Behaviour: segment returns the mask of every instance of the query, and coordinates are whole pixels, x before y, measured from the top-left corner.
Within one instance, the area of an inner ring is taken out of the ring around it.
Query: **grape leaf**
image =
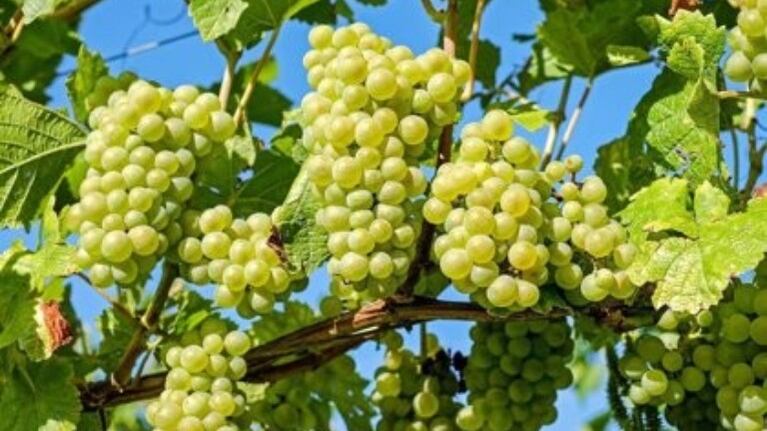
[[[6,92],[0,95],[0,226],[5,227],[18,226],[23,223],[29,223],[38,213],[42,202],[55,189],[69,165],[77,154],[84,146],[82,130],[62,115]]]
[[[210,41],[222,36],[235,28],[242,14],[250,6],[245,0],[191,0],[189,7],[189,12],[193,20],[201,35],[203,40]]]
[[[686,180],[662,179],[637,194],[621,216],[629,225],[632,240],[640,247],[637,257],[628,271],[632,281],[638,285],[656,283],[652,299],[655,307],[669,306],[672,310],[694,313],[715,304],[721,299],[723,290],[729,285],[731,277],[755,268],[763,258],[767,248],[767,199],[752,200],[745,211],[727,215],[728,200],[724,194],[706,182],[696,189],[694,203],[690,209]],[[668,230],[680,232],[686,236],[661,235]],[[648,228],[659,234],[652,237],[645,235]]]
[[[531,90],[549,81],[558,80],[563,78],[571,74],[572,67],[562,62],[552,54],[552,52],[539,41],[532,44],[531,54],[520,71],[516,76],[517,84],[517,90],[523,95],[528,95]]]
[[[195,291],[189,289],[185,289],[177,296],[172,297],[176,310],[174,314],[164,317],[163,327],[168,333],[179,336],[194,329],[208,317],[213,313],[212,311],[214,307],[212,301],[203,297]]]
[[[47,16],[54,12],[58,5],[66,3],[69,0],[23,0],[22,9],[25,24],[29,24],[41,17]]]
[[[275,215],[275,221],[280,232],[282,241],[292,267],[306,274],[310,274],[324,262],[329,256],[327,248],[327,232],[317,224],[315,219],[316,213],[321,209],[321,205],[313,193],[304,167],[294,181],[285,199],[284,203],[277,211]]]
[[[241,188],[232,208],[234,214],[241,217],[246,217],[255,212],[271,212],[274,208],[283,203],[300,168],[294,160],[278,151],[270,149],[259,152],[253,169],[254,175]]]
[[[54,359],[39,363],[26,369],[18,368],[13,371],[4,383],[0,400],[0,409],[3,413],[0,417],[0,429],[7,431],[30,431],[35,430],[44,425],[50,420],[77,423],[79,419],[81,407],[79,399],[79,393],[73,382],[73,371],[72,366],[63,360]]]
[[[540,41],[560,62],[572,66],[576,74],[588,77],[593,77],[612,67],[609,52],[615,53],[615,46],[645,48],[649,47],[651,41],[641,29],[636,21],[638,17],[656,12],[656,6],[647,2],[639,2],[632,0],[598,0],[585,3],[559,5],[550,5],[547,9],[545,21],[538,27],[537,32]]]
[[[690,211],[690,201],[687,181],[680,179],[664,178],[654,182],[649,186],[643,189],[631,198],[631,203],[619,214],[624,223],[628,225],[632,240],[639,243],[646,239],[646,233],[667,230],[674,230],[691,237],[696,237],[698,233],[698,227]]]
[[[280,27],[282,23],[290,19],[303,9],[319,0],[246,0],[248,6],[242,13],[237,24],[230,33],[231,37],[246,47],[250,47],[260,39],[262,33],[267,31],[274,30]]]
[[[85,101],[87,96],[91,93],[95,86],[97,80],[101,77],[106,75],[110,72],[103,59],[99,54],[91,52],[82,44],[77,56],[77,66],[72,74],[67,78],[66,85],[75,116],[80,122],[85,122],[88,117],[88,111]]]

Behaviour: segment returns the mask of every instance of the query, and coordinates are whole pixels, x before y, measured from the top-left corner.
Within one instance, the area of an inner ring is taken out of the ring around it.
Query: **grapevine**
[[[561,429],[648,431],[762,431],[767,429],[767,204],[764,168],[767,65],[767,0],[551,1],[424,0],[403,6],[387,0],[191,0],[168,21],[149,4],[135,23],[135,2],[0,0],[0,329],[0,431],[147,430],[158,431],[531,431]],[[97,52],[96,47],[116,47],[113,38],[142,41],[119,52]]]

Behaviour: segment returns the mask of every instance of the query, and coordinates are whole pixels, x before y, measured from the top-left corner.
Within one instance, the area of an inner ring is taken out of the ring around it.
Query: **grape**
[[[165,363],[170,368],[165,381],[165,389],[158,400],[150,404],[147,409],[147,420],[157,429],[169,429],[202,430],[214,425],[217,429],[236,428],[233,421],[243,412],[238,406],[244,402],[244,395],[236,391],[235,387],[225,375],[242,377],[243,371],[236,372],[234,364],[244,362],[240,355],[244,353],[250,345],[250,339],[243,333],[236,331],[227,333],[226,324],[216,317],[210,317],[201,323],[200,329],[185,333],[180,340],[182,346],[171,346],[165,354]],[[222,347],[226,344],[237,345],[238,355],[232,355],[227,347],[226,357],[222,355]]]
[[[373,402],[379,410],[380,416],[377,429],[391,429],[397,422],[408,429],[447,430],[451,429],[454,418],[461,406],[453,400],[459,387],[458,379],[452,368],[449,356],[439,345],[435,336],[428,334],[422,342],[425,347],[422,358],[402,346],[402,339],[395,331],[384,335],[382,341],[386,347],[384,365],[376,371],[376,388],[372,396]]]
[[[556,391],[570,384],[572,375],[566,364],[572,354],[574,344],[570,338],[570,329],[564,318],[550,321],[540,321],[496,323],[478,323],[470,330],[473,346],[463,373],[469,393],[467,406],[459,410],[454,423],[462,430],[491,429],[539,429],[556,418]]]

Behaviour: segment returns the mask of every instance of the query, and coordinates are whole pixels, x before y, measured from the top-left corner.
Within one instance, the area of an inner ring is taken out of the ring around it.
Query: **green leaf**
[[[697,223],[714,222],[725,218],[728,214],[730,203],[729,197],[720,189],[713,186],[707,181],[696,189],[694,200],[694,210]]]
[[[683,180],[660,180],[638,194],[632,203],[621,215],[630,224],[631,238],[640,248],[636,259],[628,271],[633,282],[640,285],[651,282],[656,284],[652,299],[655,307],[669,306],[672,310],[694,313],[715,304],[721,299],[723,290],[729,285],[731,277],[756,268],[767,250],[767,199],[752,200],[745,212],[727,215],[728,200],[723,192],[713,189],[710,184],[705,183],[697,188],[693,208],[689,208],[686,188]],[[649,226],[656,232],[671,230],[686,233],[685,237],[660,235],[649,239],[645,233]],[[655,208],[649,207],[654,200]]]
[[[7,227],[30,223],[39,212],[42,202],[56,187],[74,158],[84,147],[82,130],[62,115],[8,93],[2,93],[0,97],[0,226]]]
[[[109,71],[102,57],[97,53],[91,52],[83,44],[81,46],[77,56],[77,66],[72,74],[69,75],[66,82],[69,98],[73,108],[75,116],[80,122],[86,122],[88,115],[88,111],[85,101],[87,97],[93,90],[98,79],[103,76],[107,75]]]
[[[35,311],[35,300],[30,294],[29,278],[8,270],[0,272],[3,282],[3,293],[0,297],[0,348],[7,347],[23,337],[27,329],[35,327],[34,319]]]
[[[543,109],[532,103],[525,104],[512,107],[508,111],[513,122],[521,126],[531,132],[535,132],[548,124],[551,113],[547,110]]]
[[[695,238],[698,233],[698,226],[690,211],[690,201],[687,181],[679,179],[665,178],[656,181],[649,186],[643,189],[631,198],[631,203],[619,214],[624,223],[627,224],[632,240],[639,243],[645,240],[648,232],[657,232],[665,230],[674,230]]]
[[[180,295],[172,298],[177,311],[172,315],[166,318],[167,322],[163,322],[163,326],[168,333],[180,336],[194,329],[208,317],[212,315],[214,307],[212,301],[203,297],[193,290],[188,289],[184,289]]]
[[[249,7],[248,3],[242,0],[192,0],[189,6],[189,12],[204,41],[210,41],[220,37],[235,28],[243,12]]]
[[[616,212],[625,207],[633,193],[649,183],[658,176],[655,172],[652,160],[642,152],[642,148],[634,144],[631,139],[633,135],[631,130],[627,136],[614,140],[598,149],[594,169],[595,173],[602,178],[606,185],[608,190],[607,198],[605,202],[611,212]],[[635,120],[630,124],[635,124],[639,120]]]
[[[259,40],[263,32],[274,30],[280,27],[282,23],[288,20],[303,9],[313,4],[319,0],[246,0],[248,7],[243,11],[237,24],[230,34],[233,38],[246,47],[248,47]]]
[[[606,53],[608,61],[611,66],[619,67],[637,64],[648,61],[651,59],[649,52],[644,48],[635,46],[613,45],[608,45],[606,49]]]
[[[57,6],[67,2],[67,0],[23,0],[22,10],[25,24],[29,24],[41,17],[47,16],[54,12]]]
[[[327,248],[327,232],[316,223],[315,214],[321,209],[321,205],[313,193],[304,167],[294,181],[286,197],[284,203],[275,213],[275,222],[279,230],[282,242],[290,263],[293,268],[306,274],[310,274],[324,262],[329,256]]]
[[[4,383],[0,400],[0,409],[3,413],[0,417],[0,429],[7,431],[33,431],[44,425],[50,420],[77,423],[79,419],[81,407],[79,399],[79,393],[73,382],[73,370],[70,364],[61,360],[51,360],[39,363],[26,369],[17,368]]]
[[[531,56],[528,58],[520,72],[516,75],[518,91],[523,95],[527,95],[535,88],[547,82],[562,79],[571,74],[572,67],[561,61],[546,47],[539,40],[532,44]]]
[[[579,76],[593,77],[613,66],[610,60],[610,51],[614,55],[616,46],[644,49],[648,48],[651,42],[638,25],[637,20],[640,16],[655,12],[654,6],[633,0],[598,0],[573,4],[556,4],[548,8],[545,21],[539,26],[537,31],[540,41],[560,62],[572,66]]]
[[[258,153],[255,164],[253,168],[254,174],[241,188],[232,208],[233,212],[236,216],[245,217],[256,212],[262,212],[269,213],[284,201],[300,168],[294,160],[280,152],[270,149]]]

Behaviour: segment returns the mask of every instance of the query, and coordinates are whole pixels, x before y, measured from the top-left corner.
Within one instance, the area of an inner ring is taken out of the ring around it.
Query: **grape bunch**
[[[538,430],[545,425],[553,423],[557,417],[555,405],[558,390],[568,387],[573,382],[573,375],[567,365],[571,359],[574,346],[570,328],[564,319],[548,321],[544,320],[524,322],[512,321],[505,323],[478,323],[471,329],[472,349],[463,375],[469,392],[468,403],[457,415],[456,422],[461,430],[470,431],[480,430],[499,431],[519,430],[524,431]]]
[[[630,265],[635,253],[635,246],[626,242],[625,229],[616,221],[610,219],[603,203],[608,191],[599,177],[587,177],[582,184],[575,183],[575,175],[583,165],[579,156],[571,156],[565,162],[553,161],[542,171],[536,169],[541,159],[536,149],[522,137],[512,137],[513,127],[511,118],[502,110],[490,110],[479,123],[470,123],[462,130],[460,152],[456,161],[442,165],[432,183],[431,196],[423,206],[423,216],[428,222],[441,227],[444,232],[434,240],[432,251],[444,275],[450,278],[456,288],[487,308],[521,308],[535,306],[540,296],[540,287],[552,280],[565,291],[572,301],[599,301],[610,295],[619,298],[629,298],[636,289],[622,269]],[[584,278],[583,268],[592,268]]]
[[[245,219],[233,217],[231,210],[226,205],[219,205],[201,212],[189,210],[182,215],[182,226],[185,237],[178,244],[177,252],[180,260],[186,264],[184,271],[187,278],[195,284],[202,285],[210,281],[218,283],[214,297],[219,306],[229,308],[235,307],[242,316],[251,317],[257,313],[264,314],[272,310],[276,297],[288,291],[290,278],[282,258],[280,245],[273,240],[274,226],[269,215],[262,213],[254,213]]]
[[[222,110],[217,97],[209,93],[201,93],[192,86],[183,86],[171,91],[134,78],[128,73],[118,78],[102,77],[87,102],[93,108],[88,118],[92,130],[87,137],[84,158],[88,166],[86,176],[79,187],[80,201],[69,209],[67,219],[68,227],[79,233],[79,246],[76,256],[77,263],[88,270],[93,286],[104,287],[112,284],[129,285],[150,273],[159,257],[183,236],[179,221],[185,205],[194,191],[193,177],[198,158],[210,153],[214,146],[233,135],[236,128],[232,118]]]
[[[173,430],[194,431],[214,430],[225,431],[235,431],[246,428],[239,425],[238,418],[246,409],[245,396],[238,391],[236,384],[246,373],[247,365],[242,356],[251,348],[251,340],[245,333],[238,331],[228,331],[225,322],[214,318],[209,318],[200,325],[199,330],[191,331],[181,336],[181,345],[171,347],[166,351],[165,362],[169,368],[165,383],[165,388],[158,400],[147,406],[147,419],[156,431],[169,431]]]
[[[764,86],[767,79],[767,21],[767,3],[763,0],[738,0],[736,5],[740,8],[737,18],[737,26],[730,31],[728,41],[732,49],[732,53],[725,63],[724,72],[727,77],[737,82],[749,82],[752,91],[762,92],[767,90]]]
[[[627,391],[628,398],[635,405],[665,405],[666,419],[681,430],[716,429],[742,431],[762,430],[765,426],[765,415],[767,411],[767,299],[767,290],[753,285],[739,284],[728,289],[726,297],[714,308],[687,317],[671,316],[667,311],[657,323],[662,332],[657,335],[644,334],[628,342],[626,354],[619,360],[619,369],[629,384]]]
[[[267,385],[260,393],[248,401],[251,406],[247,414],[251,423],[260,424],[260,429],[292,431],[311,431],[321,429],[330,429],[331,415],[328,400],[346,399],[351,388],[359,385],[361,379],[355,369],[355,363],[349,355],[343,355],[314,370],[296,374]],[[299,302],[287,301],[282,310],[273,312],[263,316],[253,324],[254,344],[259,345],[316,322],[318,317],[310,307]],[[362,411],[360,406],[353,406]]]
[[[376,372],[375,390],[372,397],[382,416],[376,427],[377,431],[427,431],[432,430],[445,431],[456,430],[453,419],[461,407],[454,399],[460,387],[459,379],[453,371],[450,357],[439,345],[437,339],[430,333],[428,337],[426,357],[422,358],[402,346],[403,338],[395,332],[390,332],[384,339],[386,350],[384,364]]]
[[[309,83],[314,90],[302,99],[300,120],[303,130],[303,143],[312,154],[306,163],[311,182],[324,207],[317,214],[318,224],[330,233],[327,244],[332,256],[328,265],[333,281],[332,292],[353,307],[362,301],[391,295],[406,275],[420,230],[420,211],[414,199],[422,195],[427,188],[427,179],[418,167],[418,158],[438,135],[442,127],[455,121],[460,87],[468,80],[470,66],[464,61],[452,59],[442,50],[433,49],[417,57],[405,46],[392,46],[390,41],[375,34],[364,24],[357,23],[334,30],[327,26],[316,26],[308,35],[312,48],[304,57]]]

